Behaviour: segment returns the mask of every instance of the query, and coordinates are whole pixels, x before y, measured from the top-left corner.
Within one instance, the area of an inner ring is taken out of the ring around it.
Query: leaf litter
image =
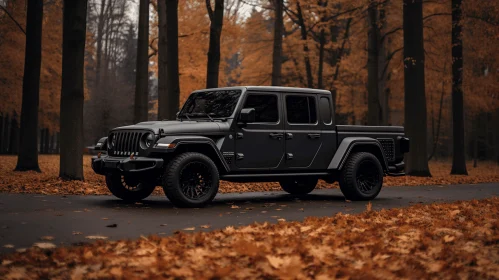
[[[39,155],[39,163],[42,173],[34,172],[13,172],[17,162],[17,156],[0,155],[0,192],[19,193],[73,195],[111,195],[105,184],[104,176],[95,174],[91,167],[91,156],[84,155],[84,175],[85,181],[65,181],[58,177],[59,171],[59,155]],[[430,161],[429,164],[432,177],[428,178],[424,177],[403,176],[399,177],[384,177],[384,186],[406,186],[435,185],[442,186],[452,184],[473,184],[499,181],[499,165],[493,162],[479,162],[477,168],[468,168],[469,176],[455,175],[449,175],[452,166],[450,161]],[[282,191],[279,183],[234,183],[221,181],[219,189],[221,193],[272,191]],[[320,180],[316,188],[320,189],[339,188],[337,183],[329,184]],[[153,194],[163,196],[164,194],[161,188],[156,188]],[[240,207],[234,204],[234,210]],[[143,203],[135,203],[139,206]]]
[[[275,224],[266,223],[237,227],[229,226],[223,229],[210,232],[187,233],[180,231],[169,237],[150,236],[132,240],[109,241],[99,240],[94,243],[81,246],[55,248],[48,255],[45,249],[31,248],[22,253],[16,253],[0,256],[0,275],[4,275],[5,279],[24,278],[123,278],[132,279],[181,278],[204,279],[218,278],[233,279],[264,278],[325,279],[341,278],[348,279],[398,279],[402,278],[421,279],[499,279],[499,197],[491,199],[428,205],[415,205],[407,208],[375,211],[366,206],[366,212],[357,215],[339,214],[326,218],[310,217],[301,222],[292,221]]]

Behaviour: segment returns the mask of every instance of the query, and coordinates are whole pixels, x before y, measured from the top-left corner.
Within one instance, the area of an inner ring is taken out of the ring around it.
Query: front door
[[[271,93],[249,93],[246,97],[243,108],[255,108],[255,122],[245,124],[237,127],[235,136],[236,142],[236,166],[241,169],[252,169],[257,170],[278,168],[284,156],[284,130],[283,123],[280,118],[280,95]]]
[[[317,116],[317,103],[315,95],[305,94],[286,94],[283,98],[286,116],[285,135],[286,167],[291,168],[305,168],[311,166],[322,145],[322,135]]]

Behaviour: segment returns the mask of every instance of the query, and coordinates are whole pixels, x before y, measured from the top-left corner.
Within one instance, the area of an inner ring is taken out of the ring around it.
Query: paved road
[[[235,194],[220,194],[209,207],[201,209],[178,209],[173,207],[164,196],[154,196],[140,204],[128,204],[109,196],[52,196],[19,194],[0,194],[0,253],[10,252],[16,249],[30,247],[43,236],[52,236],[56,239],[51,242],[59,246],[93,241],[85,238],[91,235],[100,235],[115,239],[137,238],[143,235],[155,234],[168,235],[178,230],[194,227],[198,230],[211,230],[232,225],[244,225],[263,221],[275,222],[279,219],[294,220],[302,220],[308,216],[330,216],[338,212],[349,213],[358,213],[364,211],[366,202],[346,202],[338,188],[329,190],[317,190],[305,197],[300,198],[289,195],[283,192],[262,192]],[[374,210],[409,206],[418,203],[444,202],[462,200],[481,199],[499,195],[499,182],[489,184],[444,186],[399,187],[385,187],[376,200],[372,201]],[[12,244],[15,248],[5,248],[5,244]],[[210,225],[209,229],[200,228],[201,225]]]

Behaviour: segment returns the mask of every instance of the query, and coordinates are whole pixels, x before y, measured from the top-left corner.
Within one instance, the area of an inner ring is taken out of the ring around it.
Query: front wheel
[[[279,182],[283,190],[291,194],[296,195],[304,195],[309,193],[314,190],[318,182],[318,178],[298,178],[294,179],[289,179],[283,180]]]
[[[365,152],[360,152],[352,155],[348,158],[345,165],[341,171],[339,180],[340,188],[346,199],[353,200],[372,200],[378,195],[382,187],[383,181],[383,169],[378,159],[373,154]]]
[[[169,162],[166,168],[163,178],[163,189],[168,199],[177,207],[202,207],[213,200],[218,191],[219,185],[219,175],[218,170],[214,162],[208,157],[200,153],[192,152],[188,152],[179,155]]]
[[[152,182],[143,181],[136,177],[132,176],[126,176],[116,172],[106,174],[106,184],[111,193],[115,196],[123,200],[130,202],[136,202],[144,199],[151,195],[154,190],[156,185]]]

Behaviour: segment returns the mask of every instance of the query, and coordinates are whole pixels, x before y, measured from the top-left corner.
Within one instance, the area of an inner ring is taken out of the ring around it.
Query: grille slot
[[[388,138],[379,138],[377,139],[380,143],[384,151],[387,161],[394,161],[395,159],[395,146],[394,139]]]
[[[140,151],[140,139],[146,132],[122,131],[114,132],[116,139],[116,144],[114,148],[108,152],[113,156],[128,156],[134,153],[134,155],[138,156]]]

